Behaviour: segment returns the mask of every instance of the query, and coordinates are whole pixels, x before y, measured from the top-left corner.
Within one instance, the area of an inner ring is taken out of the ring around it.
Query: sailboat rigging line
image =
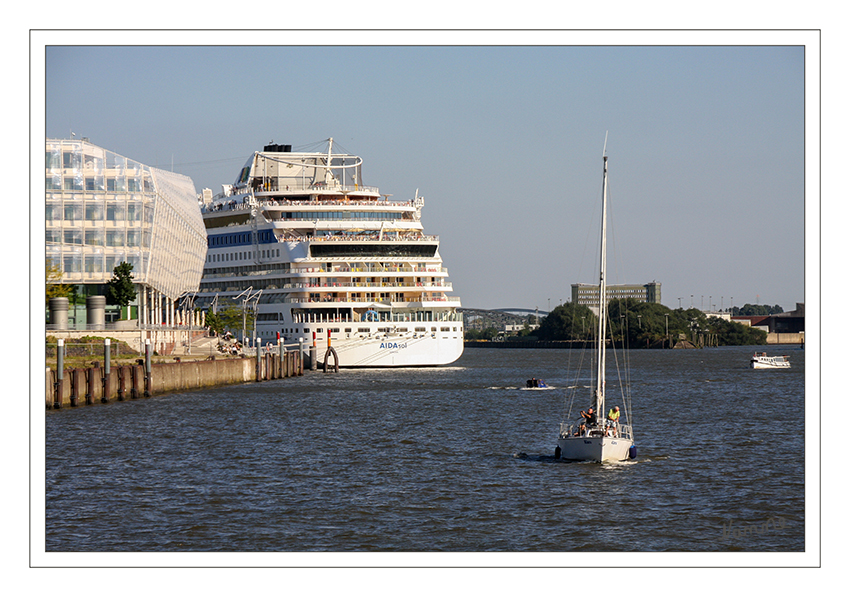
[[[625,418],[631,426],[632,420],[631,404],[630,353],[628,342],[628,315],[626,302],[625,316],[621,319],[622,351],[623,366],[625,370],[625,382],[620,378],[621,372],[617,357],[616,345],[613,334],[613,324],[608,316],[609,328],[611,332],[611,339],[619,383],[621,387],[621,394]],[[608,258],[609,268],[614,270],[613,275],[614,280],[621,279],[620,271],[620,262],[618,258],[616,227],[615,223],[616,209],[614,209],[614,194],[611,188],[611,183],[607,180],[608,224],[607,236],[611,245]],[[623,313],[623,300],[618,298],[618,312]],[[606,412],[600,416],[607,416]]]
[[[623,367],[621,368],[619,359],[617,353],[613,328],[611,332],[612,351],[614,358],[618,381],[620,388],[620,393],[623,404],[623,408],[627,420],[630,420],[626,402],[626,393],[629,387],[628,372],[628,368],[627,333],[628,325],[627,316],[621,318],[620,332],[623,338],[622,350],[623,352]],[[624,383],[622,375],[623,368],[625,371],[626,379]],[[623,303],[619,299],[617,303]],[[611,328],[614,327],[612,323]]]
[[[585,351],[583,345],[579,354],[579,363],[575,370],[575,379],[571,382],[572,362],[573,352],[570,348],[568,352],[567,367],[567,382],[564,394],[564,401],[562,407],[568,419],[571,418],[572,409],[579,377],[582,369],[582,363]],[[576,318],[575,316],[577,304],[573,302],[571,306],[573,311],[570,323],[569,337],[575,337],[575,332]],[[569,406],[566,405],[569,398]]]
[[[568,420],[572,419],[573,406],[577,392],[581,386],[579,383],[583,366],[583,362],[586,351],[586,340],[585,343],[580,350],[580,355],[579,362],[575,370],[575,374],[571,384],[568,377],[568,387],[565,393],[565,403],[568,396],[569,398],[569,407],[565,410]]]

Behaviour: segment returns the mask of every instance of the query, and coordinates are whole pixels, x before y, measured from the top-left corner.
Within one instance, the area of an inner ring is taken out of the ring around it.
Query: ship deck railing
[[[308,192],[315,193],[330,192],[353,193],[380,193],[379,188],[374,186],[358,185],[327,184],[323,182],[295,181],[290,179],[283,185],[268,181],[254,188],[254,192],[255,196],[260,196],[264,194],[287,192]],[[240,191],[244,188],[240,186]]]
[[[437,313],[438,317],[428,319],[418,318],[416,314],[434,314],[429,311],[405,312],[391,312],[383,311],[379,313],[380,318],[376,320],[368,320],[362,316],[352,317],[346,314],[302,313],[293,315],[293,324],[309,324],[313,323],[330,324],[377,324],[382,325],[400,323],[411,325],[419,324],[423,327],[427,324],[436,324],[459,323],[463,322],[462,313],[445,311]],[[422,333],[430,330],[414,330],[414,333]],[[351,333],[373,333],[370,328],[369,332],[359,331]]]
[[[309,206],[326,205],[371,206],[406,207],[417,208],[413,200],[403,201],[348,199],[327,199],[321,200],[287,199],[276,196],[280,191],[262,191],[255,191],[253,196],[264,206]],[[210,205],[203,206],[203,211],[224,211],[232,209],[242,209],[250,206],[244,191],[230,194],[220,193],[214,196]],[[313,186],[308,188],[290,188],[286,191],[306,191],[317,193],[330,191],[379,193],[378,187],[362,187],[358,189],[351,187],[327,188]],[[229,198],[233,198],[229,201],[224,201]]]
[[[257,202],[261,208],[278,207],[316,207],[332,205],[337,206],[364,207],[401,207],[415,209],[411,202],[370,201],[344,200],[328,200],[318,201],[271,199],[261,199]],[[202,213],[234,211],[249,210],[253,205],[243,199],[234,199],[230,201],[201,206]]]
[[[618,423],[612,426],[607,421],[602,424],[591,428],[586,428],[583,437],[599,437],[603,436],[632,440],[632,426]],[[580,427],[581,423],[571,423],[561,422],[560,425],[559,437],[564,438],[579,437],[577,434]]]
[[[388,267],[384,266],[359,267],[336,266],[331,268],[321,267],[307,267],[291,268],[289,273],[447,273],[447,268],[442,267],[438,268],[434,267],[400,267],[392,266]]]
[[[282,284],[277,286],[278,289],[325,289],[337,292],[342,289],[351,288],[392,288],[401,290],[406,289],[421,288],[426,289],[431,288],[435,288],[451,290],[453,283],[420,283],[410,284],[390,282],[336,282],[327,284],[313,284],[309,283],[301,284]]]
[[[200,331],[206,329],[205,326],[193,324],[178,323],[166,324],[158,324],[142,323],[137,320],[122,320],[106,322],[102,324],[98,323],[77,322],[72,320],[65,324],[46,323],[45,328],[47,332],[54,331],[72,331],[121,332],[145,330],[178,331]]]
[[[261,263],[260,265],[220,267],[207,267],[204,271],[204,280],[218,279],[222,278],[229,279],[237,279],[245,277],[268,279],[288,279],[293,278],[298,279],[306,275],[311,275],[320,278],[325,275],[336,276],[343,274],[354,277],[359,274],[393,274],[398,277],[406,277],[410,274],[430,274],[434,277],[442,277],[448,273],[446,268],[404,268],[392,269],[370,268],[340,268],[336,269],[320,268],[298,268],[287,270],[274,269],[266,267],[268,263]]]
[[[278,242],[372,242],[425,241],[439,241],[439,236],[435,235],[392,235],[386,232],[381,239],[377,234],[373,235],[333,235],[311,236],[291,236],[278,238]]]
[[[283,298],[278,302],[287,303],[323,304],[330,303],[357,303],[378,304],[385,303],[386,299],[359,297],[329,297],[311,298],[304,297],[300,298]],[[433,302],[460,303],[461,299],[457,296],[451,296],[449,297],[433,297],[419,298],[402,301],[390,301],[394,303],[429,303]]]

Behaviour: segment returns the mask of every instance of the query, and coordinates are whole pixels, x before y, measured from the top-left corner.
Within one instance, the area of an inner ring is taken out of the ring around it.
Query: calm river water
[[[568,385],[566,366],[569,351],[470,349],[451,367],[392,370],[346,370],[334,375],[311,371],[299,378],[200,391],[46,413],[46,551],[282,551],[289,552],[414,551],[514,552],[619,551],[804,551],[804,351],[794,347],[767,348],[769,354],[790,354],[791,370],[755,371],[747,368],[752,347],[731,347],[699,350],[632,351],[632,390],[638,459],[627,464],[605,465],[556,461],[553,456],[565,391],[520,391],[527,377],[538,376],[560,389]]]

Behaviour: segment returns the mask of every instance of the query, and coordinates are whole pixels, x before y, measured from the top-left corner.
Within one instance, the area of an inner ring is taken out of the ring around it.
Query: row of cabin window
[[[248,259],[252,259],[252,252],[246,251],[237,251],[239,252],[230,253],[208,254],[207,257],[207,262],[212,263],[232,261]],[[260,255],[260,258],[265,259],[276,257],[280,257],[280,248],[274,249],[263,249],[259,251]]]
[[[237,246],[251,244],[252,242],[252,233],[248,232],[225,234],[208,236],[208,246],[212,247]],[[276,240],[272,231],[262,231],[257,233],[259,243],[268,243],[277,241]]]

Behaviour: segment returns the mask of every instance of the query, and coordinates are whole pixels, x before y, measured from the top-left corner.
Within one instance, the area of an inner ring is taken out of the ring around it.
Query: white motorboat
[[[790,368],[791,365],[788,356],[784,355],[776,356],[769,356],[763,352],[759,353],[757,352],[751,357],[750,364],[751,368],[756,369],[785,369]]]
[[[596,339],[596,359],[595,384],[587,413],[582,412],[583,419],[579,422],[561,422],[555,457],[566,460],[603,462],[628,460],[636,457],[636,451],[631,423],[630,400],[624,393],[622,397],[625,414],[624,420],[620,420],[619,407],[611,410],[611,415],[603,420],[605,415],[606,393],[606,337],[608,306],[606,300],[606,234],[608,179],[608,156],[603,148],[602,226],[601,235],[599,294],[599,312]]]

